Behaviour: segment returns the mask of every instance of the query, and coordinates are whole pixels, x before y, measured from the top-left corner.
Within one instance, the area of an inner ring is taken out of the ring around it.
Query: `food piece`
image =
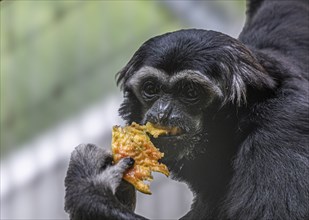
[[[116,126],[113,127],[112,140],[112,149],[114,162],[117,163],[121,159],[127,157],[132,157],[135,161],[134,166],[125,172],[123,178],[130,183],[135,186],[136,189],[146,194],[151,194],[150,190],[148,185],[143,182],[145,180],[152,181],[153,177],[151,174],[152,171],[160,172],[169,177],[169,172],[167,166],[157,161],[165,155],[161,152],[153,145],[147,133],[151,134],[152,136],[156,138],[160,135],[165,134],[165,135],[170,134],[175,135],[178,131],[178,129],[174,128],[169,129],[157,127],[155,127],[149,122],[145,125],[140,125],[134,122],[129,126],[124,127]]]
[[[135,123],[137,125],[143,128],[146,132],[151,134],[154,138],[156,138],[160,135],[175,135],[179,133],[180,133],[180,129],[177,127],[168,128],[164,127],[160,127],[156,126],[156,128],[152,123],[148,122],[145,126],[142,126]]]

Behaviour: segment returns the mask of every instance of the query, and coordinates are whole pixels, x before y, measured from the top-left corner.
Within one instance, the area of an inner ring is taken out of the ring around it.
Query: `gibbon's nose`
[[[163,125],[167,122],[168,118],[168,114],[165,112],[160,112],[162,113],[158,113],[157,116],[157,123],[161,125]]]
[[[172,106],[170,101],[168,101],[162,100],[162,101],[158,103],[157,113],[156,117],[158,125],[159,124],[164,125],[167,121],[169,118],[170,114],[172,110]]]
[[[158,121],[160,121],[164,119],[165,118],[165,114],[166,113],[162,112],[157,115]]]
[[[173,107],[173,103],[170,97],[162,97],[154,103],[152,107],[148,110],[144,118],[143,122],[149,122],[163,126],[167,126],[168,122],[169,124],[171,113],[172,115]]]

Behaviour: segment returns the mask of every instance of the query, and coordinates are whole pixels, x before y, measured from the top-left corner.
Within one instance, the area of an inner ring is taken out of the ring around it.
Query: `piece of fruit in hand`
[[[116,164],[120,159],[127,157],[132,157],[135,161],[134,166],[125,172],[123,178],[134,186],[138,190],[146,194],[152,194],[148,185],[144,183],[145,180],[150,181],[154,180],[151,174],[152,171],[160,172],[169,177],[169,171],[167,167],[163,164],[158,162],[164,155],[164,153],[160,152],[153,144],[150,140],[148,134],[151,134],[155,139],[160,135],[165,135],[178,133],[176,128],[168,128],[156,127],[152,124],[148,122],[146,125],[140,125],[134,122],[129,126],[124,127],[116,126],[113,127],[112,138],[112,147],[113,159]]]

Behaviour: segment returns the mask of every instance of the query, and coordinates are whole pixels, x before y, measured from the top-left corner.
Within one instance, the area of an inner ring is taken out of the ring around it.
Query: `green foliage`
[[[108,94],[117,91],[114,78],[115,74],[123,67],[142,42],[152,36],[177,29],[181,26],[161,8],[158,2],[148,1],[14,1],[1,4],[1,107],[1,153],[7,152],[9,148],[17,146],[29,139],[37,133],[54,125],[71,115],[81,111],[86,106],[99,100]]]

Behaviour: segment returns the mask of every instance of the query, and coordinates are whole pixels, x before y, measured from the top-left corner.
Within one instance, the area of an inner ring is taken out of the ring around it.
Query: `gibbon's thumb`
[[[128,157],[126,158],[120,159],[118,163],[112,166],[110,166],[96,177],[94,182],[95,182],[96,185],[102,185],[106,187],[109,187],[115,195],[115,193],[117,188],[121,182],[123,175],[124,171],[133,166],[135,161],[134,160],[133,158]]]

